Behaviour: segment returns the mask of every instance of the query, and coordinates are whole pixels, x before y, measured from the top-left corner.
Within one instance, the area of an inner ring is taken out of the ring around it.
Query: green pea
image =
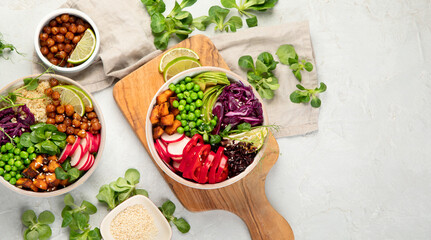
[[[186,111],[190,111],[190,105],[185,105],[185,109]]]
[[[18,143],[16,147],[21,150],[22,148],[23,150],[23,145],[19,143]]]
[[[25,159],[24,162],[25,165],[29,165],[31,162],[31,160],[29,159]]]
[[[176,88],[176,86],[175,85],[171,83],[169,86],[169,88],[170,90],[175,92]]]
[[[9,181],[10,180],[12,176],[8,173],[6,174],[4,174],[4,180]]]
[[[3,153],[7,151],[6,148],[6,147],[4,144],[2,147],[1,145],[0,151]]]
[[[27,149],[27,153],[31,154],[32,153],[36,150],[35,149],[33,146],[31,146]]]
[[[15,161],[20,160],[21,160],[21,157],[20,156],[16,156],[14,157]]]
[[[178,95],[177,93],[177,97],[180,99],[183,99],[184,98],[184,94],[183,93],[179,93]]]
[[[4,168],[4,169],[6,172],[10,172],[12,168],[10,165],[6,165]]]
[[[193,91],[198,92],[200,91],[200,86],[197,84],[195,84],[193,88]]]
[[[179,84],[179,85],[183,84],[184,86],[186,84],[185,80],[181,80],[177,85]]]
[[[189,132],[185,132],[185,134],[187,137],[191,137],[191,133]]]
[[[186,85],[182,84],[179,86],[181,91],[184,92],[186,89]]]
[[[194,111],[195,115],[195,116],[200,117],[201,115],[201,110],[197,109]]]
[[[198,99],[197,101],[196,99],[195,105],[196,103],[196,107],[198,107],[198,108],[202,106],[203,104],[202,100]]]
[[[194,120],[195,118],[195,117],[194,113],[190,112],[188,115],[188,119],[190,120]]]
[[[190,128],[195,128],[196,127],[196,123],[192,121],[193,122],[189,122],[188,125]]]
[[[213,119],[210,121],[210,124],[213,128],[216,124],[217,126],[217,123],[215,119]]]
[[[3,168],[0,168],[0,175],[1,177],[4,173],[5,172]]]
[[[197,127],[198,126],[201,126],[203,123],[204,122],[200,119],[199,118],[196,122]],[[196,110],[195,113],[196,115]]]
[[[172,103],[172,106],[176,108],[178,108],[179,104],[180,103],[176,100],[175,99]]]
[[[187,97],[189,98],[186,98],[186,101],[187,103],[191,103],[192,101],[191,97]]]
[[[16,183],[16,178],[11,178],[9,181],[10,184],[15,185]]]
[[[15,172],[17,171],[11,171],[10,174],[12,177],[15,177],[17,173]]]
[[[181,91],[179,87],[177,87],[175,91],[175,92],[177,95],[181,93]]]
[[[182,105],[186,105],[186,100],[182,99],[184,100],[180,100],[179,104]]]
[[[13,159],[9,159],[8,164],[8,165],[12,165],[10,166],[14,165],[15,160]]]
[[[27,152],[23,151],[21,152],[20,153],[20,157],[25,159],[26,157],[27,159],[29,154]]]
[[[9,159],[14,158],[15,155],[12,153],[8,153],[8,157]]]
[[[192,90],[193,88],[193,86],[194,84],[190,82],[186,84],[186,89],[188,90]]]
[[[23,178],[22,177],[22,175],[20,174],[18,174],[14,177],[17,179]]]
[[[21,150],[19,148],[15,148],[14,153],[16,155],[20,154]]]
[[[194,100],[198,99],[198,94],[196,92],[192,92],[190,96],[192,100]]]
[[[183,111],[184,109],[184,105],[179,105],[178,108],[178,110]]]
[[[190,106],[190,111],[193,112],[195,111],[195,106],[191,105]]]
[[[20,165],[22,166],[18,167],[18,170],[21,171],[25,169],[27,167],[24,165]]]
[[[188,125],[184,127],[184,131],[188,132],[190,129],[190,127]]]
[[[188,83],[192,81],[192,78],[188,76],[185,78],[185,82]]]
[[[14,148],[13,144],[9,142],[5,144],[5,147],[7,151],[9,151]]]
[[[183,134],[184,132],[184,128],[183,127],[179,127],[178,126],[177,131],[179,134]]]
[[[6,162],[7,160],[8,162],[9,157],[6,153],[5,155],[2,155],[1,160],[2,161]]]
[[[20,137],[16,137],[14,139],[13,137],[13,141],[16,143],[19,143],[20,141]]]
[[[199,91],[198,94],[199,99],[203,99],[203,94],[204,96],[203,91]]]
[[[188,126],[187,125],[187,121],[185,120],[181,120],[182,127]]]
[[[18,168],[16,166],[12,166],[11,169],[13,171],[18,171]]]
[[[22,166],[22,162],[21,161],[17,161],[13,164],[17,167],[18,167]]]
[[[188,116],[187,115],[186,113],[181,113],[181,118],[184,120],[186,120]]]
[[[2,161],[0,161],[0,167],[4,167],[6,163]]]
[[[198,133],[198,130],[196,129],[191,129],[190,134],[191,132],[191,136],[193,136]]]
[[[32,160],[33,160],[38,156],[34,153],[33,153],[29,155],[29,159]]]
[[[177,120],[181,121],[182,119],[180,115],[178,115],[176,116],[176,120]]]
[[[189,91],[185,91],[184,94],[185,98],[189,97],[190,96],[190,92]]]

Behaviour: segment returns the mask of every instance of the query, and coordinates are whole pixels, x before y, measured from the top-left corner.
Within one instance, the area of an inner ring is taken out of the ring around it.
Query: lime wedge
[[[82,63],[88,59],[92,54],[93,53],[96,46],[96,39],[95,35],[92,30],[88,28],[81,39],[77,44],[75,48],[72,52],[68,60],[66,60],[70,63],[74,64],[78,64]]]
[[[268,131],[267,127],[258,127],[254,129],[247,132],[245,132],[237,134],[230,135],[226,138],[233,140],[241,141],[250,143],[254,144],[252,145],[257,148],[256,151],[260,149],[263,145],[266,137],[268,133]]]
[[[197,53],[190,49],[186,48],[174,48],[165,53],[162,57],[159,64],[159,72],[162,73],[167,65],[172,61],[177,58],[186,56],[187,57],[196,58],[194,59],[199,60],[199,57]]]
[[[89,95],[84,91],[80,88],[76,86],[72,85],[63,85],[63,86],[71,89],[80,96],[85,106],[93,107],[93,104],[91,99]]]
[[[191,68],[200,67],[201,65],[197,59],[189,57],[180,57],[175,59],[168,63],[168,64],[164,70],[163,76],[165,81],[169,80],[170,78],[179,73]]]
[[[79,95],[73,90],[65,86],[59,85],[61,86],[56,86],[51,89],[60,93],[60,99],[61,103],[65,105],[69,104],[73,106],[76,113],[77,113],[81,116],[83,116],[85,112],[85,107],[84,103]]]

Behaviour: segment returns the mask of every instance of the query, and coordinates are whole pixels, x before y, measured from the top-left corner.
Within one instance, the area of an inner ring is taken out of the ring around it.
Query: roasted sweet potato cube
[[[34,160],[30,163],[30,167],[36,170],[42,166],[43,166],[43,163],[44,159],[42,155],[38,155],[40,156],[37,156],[35,160]]]
[[[42,168],[42,172],[48,172],[49,170],[48,169],[48,165],[43,165]]]
[[[50,173],[46,175],[46,181],[47,183],[50,188],[55,187],[57,187],[59,185],[60,181],[61,180],[57,179],[55,173],[53,174]]]
[[[163,103],[168,101],[169,97],[170,97],[175,93],[169,89],[162,92],[158,97],[157,95],[156,101],[157,99],[157,104],[159,105]]]
[[[48,185],[45,180],[39,179],[35,179],[33,182],[34,185],[38,188],[42,190],[47,190],[48,186]]]
[[[163,128],[159,126],[158,126],[154,128],[153,131],[153,138],[156,139],[160,138],[160,137],[164,132]]]
[[[60,179],[59,184],[63,186],[67,186],[69,184],[68,179],[63,179],[65,180],[61,180]]]
[[[38,171],[30,167],[29,167],[25,169],[24,169],[22,173],[22,175],[28,178],[32,179],[36,177],[39,173]]]
[[[168,114],[168,115],[161,117],[161,120],[160,121],[163,126],[169,126],[173,125],[174,121],[174,114]]]
[[[161,117],[168,115],[170,113],[169,110],[169,103],[167,102],[165,102],[161,104],[159,108],[159,112]]]
[[[156,105],[152,110],[150,117],[150,120],[153,125],[158,123],[160,118],[159,105]]]
[[[176,132],[177,128],[181,126],[181,122],[179,120],[175,120],[173,124],[174,125],[169,126],[165,128],[165,132],[170,135],[174,134]]]
[[[35,178],[37,179],[44,180],[46,177],[47,176],[43,173],[41,173]]]
[[[173,105],[173,101],[178,100],[178,97],[174,96],[176,97],[170,97],[169,99],[169,103],[171,107]]]
[[[55,160],[51,160],[49,163],[48,167],[48,171],[51,173],[54,173],[56,168],[60,167],[60,164]]]
[[[171,113],[175,115],[173,116],[176,116],[181,112],[176,108],[172,108]]]
[[[16,186],[21,187],[25,187],[25,185],[27,184],[28,186],[28,183],[32,184],[32,181],[30,179],[26,178],[19,178],[16,182]],[[28,187],[26,187],[26,188],[30,188]]]

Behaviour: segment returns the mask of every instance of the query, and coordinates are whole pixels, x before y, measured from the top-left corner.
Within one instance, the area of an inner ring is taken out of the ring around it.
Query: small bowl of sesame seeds
[[[147,197],[140,195],[133,196],[119,205],[110,212],[103,220],[100,229],[104,240],[117,240],[136,239],[145,240],[169,240],[172,236],[172,230],[167,220],[166,219],[154,203]]]

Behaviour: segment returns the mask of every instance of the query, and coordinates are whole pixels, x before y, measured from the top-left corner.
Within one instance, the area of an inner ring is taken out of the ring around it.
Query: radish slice
[[[80,144],[82,148],[82,152],[84,153],[88,152],[90,144],[89,137],[88,133],[87,136],[85,138],[81,138],[81,140]]]
[[[87,164],[86,165],[84,169],[84,171],[88,171],[94,164],[95,163],[95,159],[94,155],[90,154],[89,157],[89,163]]]
[[[171,157],[173,161],[174,160],[176,162],[180,163],[182,160],[183,159],[182,156],[180,157]]]
[[[185,134],[174,133],[173,135],[168,135],[167,133],[163,133],[161,136],[161,140],[165,143],[167,144],[177,142],[182,140],[185,136]]]
[[[190,138],[186,137],[181,140],[177,142],[169,144],[167,148],[167,151],[171,158],[172,157],[182,157],[182,154],[185,147],[190,140]]]
[[[94,148],[93,143],[94,145],[95,140],[94,135],[89,132],[87,132],[87,136],[86,137],[87,141],[89,141],[89,146],[88,150],[91,154],[93,152]]]
[[[71,155],[74,153],[80,143],[81,139],[80,137],[77,137],[73,145],[72,146],[70,154]]]
[[[168,157],[169,157],[169,155],[167,151],[167,145],[162,142],[162,141],[158,139],[155,141],[159,143],[157,144],[159,144],[161,148],[162,154]]]
[[[101,134],[97,134],[96,136],[97,150],[99,149],[101,141]]]
[[[162,160],[168,164],[170,163],[170,159],[166,152],[165,146],[164,146],[162,142],[157,139],[154,145],[155,145],[155,148],[158,153],[158,154]]]
[[[71,156],[71,161],[70,163],[72,167],[73,167],[79,164],[80,161],[83,154],[82,148],[81,145],[78,145],[78,147],[75,151]]]
[[[65,148],[62,152],[58,160],[60,162],[58,163],[63,163],[71,153],[72,146],[71,144],[67,144]]]
[[[180,162],[178,162],[174,161],[172,165],[173,168],[177,171],[179,171]]]
[[[81,158],[81,160],[80,160],[78,165],[74,166],[77,168],[81,171],[84,170],[86,166],[89,162],[89,152],[86,152]]]

